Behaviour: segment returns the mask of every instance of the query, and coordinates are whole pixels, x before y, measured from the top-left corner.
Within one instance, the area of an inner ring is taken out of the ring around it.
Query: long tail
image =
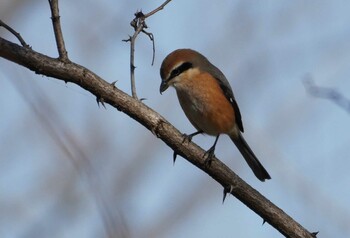
[[[239,136],[230,136],[231,139],[237,147],[253,172],[259,180],[263,181],[266,179],[271,179],[270,175],[268,173],[265,168],[264,168],[246,142],[241,133],[239,133]]]

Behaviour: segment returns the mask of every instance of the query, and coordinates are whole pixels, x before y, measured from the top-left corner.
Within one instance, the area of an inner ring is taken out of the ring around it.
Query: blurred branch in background
[[[106,237],[133,237],[130,233],[137,234],[137,237],[161,237],[170,229],[175,226],[198,207],[204,205],[210,196],[207,195],[207,187],[199,185],[204,181],[198,181],[198,185],[191,189],[186,198],[181,201],[177,199],[177,206],[167,210],[161,219],[154,217],[150,218],[148,222],[151,222],[152,226],[142,230],[128,223],[128,214],[123,201],[127,201],[130,197],[133,189],[143,182],[142,170],[152,161],[146,158],[151,158],[155,151],[150,148],[147,140],[139,140],[139,149],[133,157],[128,159],[129,164],[122,169],[115,167],[114,176],[111,184],[106,184],[107,178],[101,176],[95,163],[99,164],[104,162],[104,155],[94,154],[87,154],[88,150],[102,142],[97,140],[101,137],[97,136],[98,131],[88,132],[86,138],[89,145],[82,145],[82,139],[71,133],[73,131],[64,121],[60,114],[56,112],[55,106],[51,102],[49,97],[39,87],[35,81],[29,82],[25,80],[19,80],[20,76],[14,74],[9,81],[14,86],[35,115],[36,119],[52,140],[57,148],[57,152],[52,152],[60,159],[68,159],[76,170],[78,176],[76,176],[68,170],[63,175],[59,169],[56,174],[51,174],[51,179],[46,178],[40,188],[37,188],[35,194],[39,197],[47,197],[46,193],[56,194],[57,204],[50,209],[46,215],[44,214],[39,224],[56,224],[67,220],[67,216],[72,216],[63,212],[65,211],[77,214],[82,213],[81,206],[71,202],[83,203],[84,198],[77,198],[73,200],[65,197],[71,192],[67,186],[71,186],[82,181],[87,185],[89,193],[95,202],[104,226]],[[42,236],[46,234],[40,225],[29,227],[23,235],[27,237]],[[56,181],[61,181],[63,176],[69,179],[63,188],[59,190],[60,184]],[[93,129],[97,123],[92,122],[89,127]],[[107,186],[107,190],[112,190],[111,194],[102,189]],[[197,201],[198,196],[202,198],[200,204]],[[118,154],[117,150],[114,154]],[[133,230],[130,232],[131,226]]]
[[[153,158],[155,151],[145,139],[138,140],[138,149],[133,157],[127,158],[127,169],[119,169],[119,166],[115,166],[115,157],[118,157],[118,147],[113,151],[114,155],[107,156],[98,152],[101,148],[96,149],[93,153],[88,154],[94,147],[101,145],[102,141],[96,141],[104,137],[99,135],[103,123],[94,121],[94,115],[87,116],[87,120],[83,122],[87,124],[86,136],[78,137],[73,128],[67,125],[50,99],[35,81],[20,80],[23,76],[14,72],[7,81],[13,85],[35,116],[35,120],[52,140],[54,149],[50,151],[51,155],[57,159],[57,163],[62,164],[61,159],[68,159],[75,169],[76,174],[69,170],[62,170],[60,166],[53,166],[42,181],[37,183],[31,189],[34,195],[28,193],[29,197],[36,195],[34,199],[40,203],[46,203],[48,197],[53,197],[55,203],[39,217],[37,221],[26,221],[23,215],[19,215],[26,224],[21,236],[28,237],[45,237],[50,234],[50,228],[58,234],[66,235],[67,231],[73,228],[77,220],[81,219],[81,214],[86,213],[81,209],[85,209],[86,198],[73,196],[81,196],[71,191],[81,180],[87,186],[90,197],[94,200],[104,228],[103,234],[97,233],[97,237],[132,237],[129,230],[132,226],[132,232],[140,235],[152,232],[155,236],[160,229],[164,232],[177,224],[176,220],[187,215],[195,206],[188,207],[182,203],[192,203],[196,200],[177,201],[178,207],[167,209],[164,214],[164,220],[160,220],[155,217],[147,219],[154,225],[146,231],[139,231],[139,226],[128,221],[130,215],[125,209],[126,205],[122,202],[130,199],[132,189],[143,183],[142,171],[151,161],[147,158]],[[100,176],[101,163],[105,162],[106,157],[110,157],[114,162],[112,166],[114,167],[112,183],[108,183],[107,175]],[[12,204],[16,207],[29,205],[13,199],[8,205]],[[200,191],[196,189],[191,189],[188,197],[196,197]],[[2,206],[1,211],[5,214],[13,213],[10,207]],[[41,146],[48,147],[51,140],[41,139]],[[17,216],[7,216],[15,222],[20,226]],[[203,196],[202,202],[196,205],[203,204],[211,196]],[[38,129],[35,136],[41,138],[47,135],[41,135]],[[19,117],[26,118],[27,124],[31,124],[28,115]],[[31,204],[31,209],[38,209],[36,204]],[[113,192],[103,191],[104,186]],[[30,126],[35,128],[35,122]],[[198,186],[205,190],[205,186]]]
[[[312,96],[318,98],[328,99],[349,113],[350,113],[350,100],[343,96],[338,90],[331,88],[317,86],[314,82],[313,78],[310,76],[306,76],[303,81],[306,91]]]
[[[59,151],[63,153],[65,158],[69,159],[79,175],[87,182],[90,192],[96,203],[99,212],[104,224],[107,237],[112,238],[117,234],[118,237],[126,237],[127,230],[123,225],[124,222],[116,220],[112,214],[111,206],[107,204],[103,193],[100,189],[100,180],[97,172],[91,162],[89,157],[86,153],[79,139],[74,136],[68,126],[64,124],[60,114],[56,112],[55,107],[51,104],[49,99],[44,92],[39,90],[33,83],[20,82],[19,80],[12,80],[11,82],[15,87],[34,113],[37,119],[44,128],[47,133],[59,148]]]

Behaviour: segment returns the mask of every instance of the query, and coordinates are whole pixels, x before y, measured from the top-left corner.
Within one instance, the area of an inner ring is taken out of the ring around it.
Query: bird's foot
[[[205,161],[204,162],[206,166],[210,166],[212,161],[213,161],[213,157],[215,156],[214,151],[215,151],[215,147],[211,147],[209,150],[204,153],[203,157],[205,157]]]
[[[182,143],[186,143],[184,142],[188,143],[192,141],[193,136],[190,135],[192,134],[188,135],[185,133],[181,136],[183,136],[183,140]]]
[[[195,132],[188,135],[184,133],[182,136],[183,136],[183,140],[182,143],[186,142],[187,143],[191,142],[193,137],[199,134],[201,134],[204,132],[200,130],[200,131]]]

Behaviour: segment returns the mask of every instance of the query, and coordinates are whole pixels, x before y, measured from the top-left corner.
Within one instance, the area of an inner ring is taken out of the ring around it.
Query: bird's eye
[[[181,73],[180,72],[179,68],[175,68],[171,73],[172,78],[177,76]]]
[[[185,62],[183,63],[179,66],[174,69],[171,73],[170,75],[170,79],[176,77],[185,71],[191,68],[192,68],[192,63],[188,62]]]

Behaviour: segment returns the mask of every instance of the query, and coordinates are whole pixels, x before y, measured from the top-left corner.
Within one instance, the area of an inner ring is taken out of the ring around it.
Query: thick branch
[[[0,56],[11,61],[19,64],[37,73],[76,84],[90,92],[98,98],[102,99],[106,103],[125,113],[143,125],[155,135],[162,140],[177,153],[208,174],[225,188],[231,188],[230,192],[247,206],[287,237],[298,238],[310,238],[314,236],[280,209],[241,179],[224,164],[215,158],[214,158],[209,168],[205,164],[203,156],[204,151],[194,143],[183,143],[183,137],[181,133],[168,122],[163,117],[140,101],[133,98],[107,82],[89,70],[77,64],[70,62],[64,62],[44,55],[10,42],[0,37]]]

